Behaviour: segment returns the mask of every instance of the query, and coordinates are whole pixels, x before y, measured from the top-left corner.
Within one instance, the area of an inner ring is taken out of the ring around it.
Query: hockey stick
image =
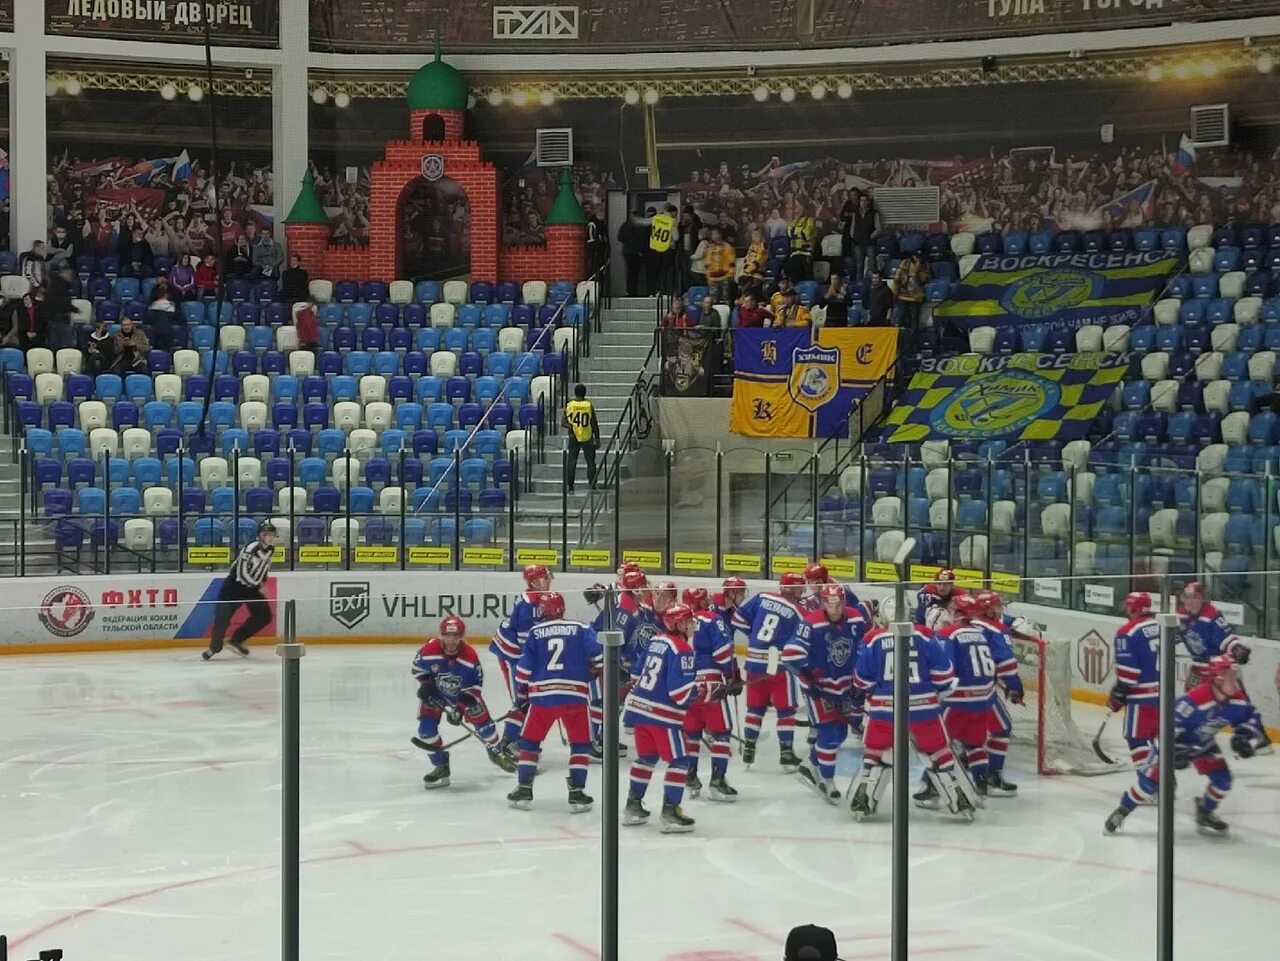
[[[1105,730],[1110,720],[1118,712],[1114,711],[1110,711],[1100,725],[1091,743],[1093,751],[1102,762],[1109,765],[1113,765],[1117,763],[1113,758],[1106,754],[1101,745],[1101,740]]]
[[[438,746],[432,746],[417,736],[411,737],[411,744],[425,751],[432,752],[446,751],[450,748],[467,740],[474,736],[478,736],[476,729],[464,724],[460,724],[467,733],[451,741]],[[514,708],[501,717],[492,719],[492,723],[496,726],[517,712]]]

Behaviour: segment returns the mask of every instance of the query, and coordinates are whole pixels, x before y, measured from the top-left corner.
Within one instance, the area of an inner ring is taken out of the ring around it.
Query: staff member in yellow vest
[[[587,391],[584,384],[577,384],[574,389],[574,399],[565,404],[564,423],[569,428],[568,451],[569,457],[566,482],[569,493],[574,493],[576,469],[579,452],[585,454],[588,481],[591,489],[595,489],[597,468],[596,461],[596,452],[600,434],[599,426],[593,404],[586,398]]]
[[[791,251],[786,264],[787,273],[793,283],[813,279],[813,253],[816,236],[816,225],[813,218],[801,211],[788,225],[787,231],[791,246]]]
[[[676,217],[678,210],[673,204],[667,204],[663,212],[654,214],[651,221],[649,240],[651,267],[651,277],[650,288],[653,293],[678,293],[677,263],[676,258],[679,236]]]

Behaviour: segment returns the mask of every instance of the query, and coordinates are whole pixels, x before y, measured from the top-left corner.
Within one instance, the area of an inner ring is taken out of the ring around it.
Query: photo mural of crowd
[[[153,256],[208,255],[230,247],[247,232],[258,234],[272,230],[273,179],[270,165],[255,166],[245,161],[230,161],[224,174],[219,175],[216,200],[210,196],[210,174],[207,162],[182,149],[176,156],[149,158],[114,156],[84,159],[66,150],[52,157],[48,180],[50,229],[56,243],[71,256],[117,254],[139,229]]]

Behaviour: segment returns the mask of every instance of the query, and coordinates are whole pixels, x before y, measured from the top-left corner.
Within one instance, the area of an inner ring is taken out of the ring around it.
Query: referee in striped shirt
[[[201,655],[206,661],[222,650],[224,635],[235,612],[244,604],[249,616],[226,643],[240,656],[248,656],[247,641],[270,623],[272,615],[270,605],[263,595],[262,586],[270,572],[277,529],[265,518],[258,526],[257,538],[240,551],[222,585],[217,598],[210,647]]]

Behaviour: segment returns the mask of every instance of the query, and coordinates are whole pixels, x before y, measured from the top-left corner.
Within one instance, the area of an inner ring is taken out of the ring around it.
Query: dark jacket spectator
[[[240,236],[237,241],[236,245],[227,252],[224,259],[224,273],[227,281],[248,279],[252,275],[253,268],[252,251],[244,237]]]
[[[279,292],[279,296],[282,302],[293,304],[308,299],[310,278],[308,272],[302,265],[300,257],[296,254],[289,256],[289,267],[282,272]]]
[[[634,216],[629,218],[620,226],[617,238],[622,248],[625,267],[625,294],[632,297],[644,295],[646,291],[642,289],[642,270],[649,241],[649,229],[643,221]]]
[[[115,338],[109,333],[105,321],[97,320],[91,333],[85,350],[87,373],[93,376],[108,372],[113,368],[115,359]]]
[[[3,338],[4,346],[15,346],[25,350],[35,347],[48,347],[47,317],[44,306],[32,293],[27,293],[20,300],[9,305]]]
[[[197,268],[198,258],[185,256],[178,259],[170,269],[166,278],[169,288],[169,295],[171,300],[178,302],[199,297],[199,289],[197,281]]]
[[[114,339],[115,360],[114,365],[116,371],[121,374],[143,371],[147,369],[150,344],[145,334],[135,327],[132,319],[126,316],[121,321],[121,326]]]
[[[171,351],[176,347],[173,332],[175,324],[181,323],[181,316],[175,305],[168,297],[167,288],[162,289],[158,286],[160,294],[151,304],[146,315],[146,322],[152,329],[157,349]]]
[[[849,293],[841,277],[837,274],[831,274],[827,287],[820,302],[826,309],[826,316],[825,327],[844,327],[848,325]]]
[[[75,257],[80,253],[78,238],[72,236],[64,225],[57,225],[51,233],[47,249],[47,255],[49,263],[56,263],[64,260],[74,262]]]
[[[890,322],[890,316],[893,306],[893,292],[879,271],[872,271],[867,302],[867,325],[872,326],[888,326]]]
[[[19,260],[19,272],[29,283],[33,287],[44,285],[46,278],[46,249],[43,241],[38,240],[32,243],[31,249],[22,253]]]
[[[145,239],[143,228],[138,227],[133,230],[130,238],[121,244],[121,270],[125,275],[137,277],[145,277],[151,274],[153,266],[153,253],[150,245]]]
[[[44,307],[47,317],[50,346],[55,350],[75,346],[70,327],[73,295],[76,282],[75,269],[68,261],[61,261],[62,266],[48,276],[48,285],[44,292]]]
[[[259,241],[256,245],[250,245],[253,270],[253,275],[259,279],[277,279],[284,264],[284,252],[282,246],[274,240],[270,232],[263,232]]]

